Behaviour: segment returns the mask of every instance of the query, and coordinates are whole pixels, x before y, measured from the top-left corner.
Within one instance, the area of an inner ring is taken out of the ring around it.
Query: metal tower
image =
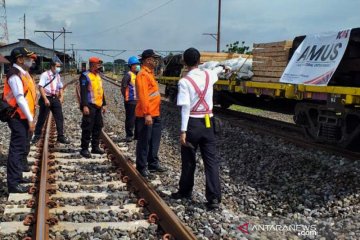
[[[1,0],[0,3],[0,39],[0,44],[6,44],[9,42],[9,38],[7,24],[7,20],[6,7],[5,0]]]

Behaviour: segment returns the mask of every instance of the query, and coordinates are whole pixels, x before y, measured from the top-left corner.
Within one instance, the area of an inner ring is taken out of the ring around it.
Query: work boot
[[[133,137],[126,137],[125,140],[125,142],[132,142],[133,141]]]
[[[57,141],[64,144],[68,144],[71,142],[64,136],[58,136]]]
[[[217,209],[220,207],[220,201],[217,199],[213,199],[211,200],[206,203],[206,207],[210,210]]]
[[[80,155],[86,158],[91,158],[91,155],[88,149],[83,149],[80,151]]]
[[[155,168],[148,168],[149,172],[153,173],[158,172],[166,172],[167,170],[167,169],[161,166],[159,166]]]
[[[21,184],[17,184],[17,185],[10,187],[9,186],[8,192],[11,193],[27,193],[28,191],[28,187],[20,185]]]
[[[154,175],[153,175],[146,169],[143,170],[138,172],[145,178],[150,179],[154,178]]]
[[[31,180],[33,179],[28,178],[22,178],[20,181],[21,184],[25,183],[26,184],[34,182]]]
[[[34,135],[31,141],[33,143],[31,144],[36,144],[39,140],[40,139],[40,135]]]
[[[104,152],[101,148],[97,146],[98,147],[92,147],[91,153],[98,154],[104,154]]]
[[[184,194],[178,191],[179,192],[171,193],[171,198],[176,199],[184,199],[182,198],[187,199],[191,199],[191,193],[189,194]]]
[[[28,163],[27,157],[24,157],[22,163],[23,170],[21,171],[26,172],[30,172],[31,170],[31,169]]]

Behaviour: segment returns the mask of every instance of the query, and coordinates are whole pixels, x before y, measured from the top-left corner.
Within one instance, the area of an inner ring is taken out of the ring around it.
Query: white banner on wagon
[[[296,50],[281,77],[280,82],[284,83],[301,84],[325,86],[327,85],[337,68],[345,52],[349,41],[351,29],[343,30],[344,31],[311,35],[306,36],[304,40]]]

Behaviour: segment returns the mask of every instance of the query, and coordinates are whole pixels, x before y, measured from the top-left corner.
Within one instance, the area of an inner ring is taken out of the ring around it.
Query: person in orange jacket
[[[137,76],[136,81],[136,85],[137,97],[138,99],[135,111],[136,119],[136,135],[137,139],[136,154],[136,167],[140,174],[145,177],[149,177],[150,172],[162,172],[167,171],[159,163],[158,152],[160,144],[161,134],[161,127],[160,108],[161,98],[158,85],[154,75],[154,70],[158,63],[159,56],[151,49],[147,49],[141,55],[141,59],[142,67]]]

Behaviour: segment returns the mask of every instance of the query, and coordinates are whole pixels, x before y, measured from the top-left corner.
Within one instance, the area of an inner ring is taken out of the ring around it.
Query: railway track
[[[16,236],[20,239],[90,239],[90,236],[102,236],[108,234],[108,239],[116,239],[126,235],[133,239],[146,238],[146,234],[150,233],[164,239],[195,239],[194,235],[183,224],[153,189],[160,181],[156,180],[149,182],[136,171],[134,164],[122,151],[126,151],[126,146],[116,145],[106,133],[102,132],[102,146],[107,152],[103,155],[93,155],[93,159],[85,159],[80,156],[77,149],[70,149],[65,145],[56,143],[55,126],[50,114],[41,139],[36,147],[32,145],[28,160],[32,163],[33,172],[23,176],[33,180],[28,194],[9,194],[8,204],[5,208],[3,220],[0,224],[0,236],[4,238],[8,236]],[[73,136],[78,141],[75,146],[80,147],[80,129],[78,125],[76,129],[71,129]],[[76,79],[69,83],[73,83]]]
[[[252,114],[236,111],[225,109],[218,107],[214,107],[214,111],[219,117],[228,121],[233,122],[247,128],[260,132],[264,134],[270,134],[281,138],[298,146],[305,148],[310,148],[316,150],[322,150],[334,154],[342,156],[349,159],[356,160],[360,160],[360,152],[356,152],[339,147],[336,146],[319,143],[312,141],[305,137],[304,129],[297,125],[290,123],[264,117],[258,116]],[[119,87],[120,87],[120,83],[116,82],[115,80],[108,77],[104,76],[107,81]],[[163,101],[164,104],[172,105],[173,103],[167,101]]]
[[[214,110],[217,113],[222,117],[230,121],[235,121],[240,119],[240,125],[261,132],[265,134],[269,134],[280,137],[284,139],[288,142],[292,143],[305,148],[310,148],[316,150],[322,150],[327,152],[345,157],[349,159],[356,160],[360,160],[360,152],[353,151],[332,145],[324,144],[312,141],[305,137],[304,129],[297,125],[290,123],[263,117],[241,112],[215,107]]]

